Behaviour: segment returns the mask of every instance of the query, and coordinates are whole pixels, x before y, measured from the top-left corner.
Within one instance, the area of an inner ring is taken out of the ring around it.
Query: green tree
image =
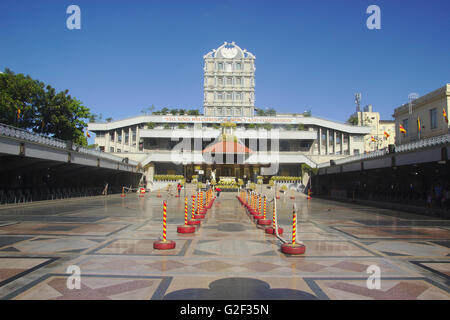
[[[256,111],[257,116],[266,116],[266,112],[262,109],[257,109],[257,113]]]
[[[266,111],[266,115],[269,116],[276,116],[277,113],[275,109],[274,108],[270,108]]]
[[[54,88],[30,77],[22,74],[14,74],[10,69],[5,69],[5,73],[0,74],[0,122],[28,130],[37,133],[43,133],[64,140],[70,140],[78,144],[87,146],[87,140],[84,134],[84,130],[87,125],[85,121],[95,118],[90,112],[88,108],[83,105],[81,101],[71,97],[68,90],[57,93]]]
[[[188,110],[187,114],[190,115],[198,116],[200,113],[198,109],[190,109],[192,110]]]
[[[354,125],[358,125],[358,117],[356,115],[352,115],[352,117],[351,115],[347,121],[347,123],[356,126]]]
[[[267,130],[271,130],[273,127],[274,126],[270,123],[266,123],[262,125],[263,128]]]
[[[168,113],[169,113],[169,109],[166,107],[165,107],[161,109],[161,114],[164,115]]]
[[[155,110],[155,106],[153,104],[149,107],[144,108],[141,110],[141,114],[142,113],[146,115],[149,114],[153,114],[154,110]]]
[[[291,124],[287,124],[284,126],[285,130],[289,130],[288,131],[293,129],[294,126]]]
[[[88,108],[83,106],[82,102],[70,96],[67,90],[56,93],[55,89],[48,85],[46,88],[45,97],[44,101],[38,111],[37,117],[42,125],[41,126],[43,133],[52,135],[57,138],[64,140],[70,140],[77,144],[85,146],[87,145],[87,140],[84,134],[84,130],[87,126],[85,120],[89,119],[91,115]]]
[[[15,75],[11,70],[5,68],[5,73],[0,74],[0,122],[6,124],[25,129],[35,129],[36,121],[35,117],[38,109],[39,99],[44,95],[44,91],[38,82],[29,77],[22,74]]]
[[[101,121],[103,117],[103,115],[101,113],[99,114],[92,113],[89,118],[89,122],[92,123],[96,123],[94,122]]]

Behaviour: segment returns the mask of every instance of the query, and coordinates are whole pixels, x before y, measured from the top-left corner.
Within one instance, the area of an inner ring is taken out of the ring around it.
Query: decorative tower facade
[[[226,42],[218,48],[214,49],[204,56],[204,115],[209,116],[224,117],[243,116],[250,117],[254,115],[254,108],[255,98],[254,94],[255,82],[254,78],[255,70],[255,56],[246,50],[243,50],[233,42],[229,43]]]

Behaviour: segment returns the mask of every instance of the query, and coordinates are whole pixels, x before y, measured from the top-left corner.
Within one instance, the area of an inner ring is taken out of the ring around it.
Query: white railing
[[[395,153],[407,152],[438,145],[442,144],[446,144],[450,143],[450,134],[443,135],[419,140],[405,144],[400,145],[395,147]],[[355,161],[374,158],[383,156],[389,153],[387,149],[383,149],[365,154],[357,155],[352,156],[337,160],[335,160],[336,165],[338,165]],[[318,168],[324,168],[330,166],[329,162],[318,164]]]
[[[28,141],[51,147],[65,149],[69,149],[69,145],[66,141],[40,134],[33,133],[26,130],[0,123],[0,136],[10,137],[21,140]],[[122,162],[123,158],[99,151],[87,148],[76,144],[72,144],[71,150],[81,153],[88,154],[93,156],[118,162]],[[128,164],[136,166],[138,163],[135,161],[129,160]]]

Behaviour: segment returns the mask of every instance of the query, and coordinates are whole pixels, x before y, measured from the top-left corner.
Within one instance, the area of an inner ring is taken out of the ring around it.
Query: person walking
[[[180,194],[182,186],[181,183],[178,183],[177,185],[178,197],[180,197]]]
[[[220,193],[222,190],[220,188],[216,187],[215,190],[217,193],[217,197],[220,197]]]

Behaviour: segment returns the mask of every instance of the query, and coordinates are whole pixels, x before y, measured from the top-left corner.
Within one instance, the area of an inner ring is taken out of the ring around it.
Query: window
[[[236,95],[236,100],[242,100],[242,94],[239,92],[237,92]]]
[[[226,98],[226,100],[232,100],[232,93],[227,93]]]
[[[110,147],[110,152],[114,153],[114,147]]]
[[[118,139],[116,139],[120,144],[122,141],[122,136],[121,131],[117,131],[119,132],[116,131],[116,137]]]
[[[237,78],[235,79],[236,81],[236,85],[241,85],[242,81],[241,78]]]
[[[359,149],[354,149],[353,152],[354,155],[359,155],[360,152]]]
[[[232,85],[232,78],[230,77],[229,76],[226,80],[226,84],[228,85]]]
[[[125,132],[125,139],[124,143],[127,144],[129,144],[129,132],[127,132],[129,131]]]
[[[217,95],[217,99],[219,100],[223,100],[223,93],[222,92],[218,92]]]
[[[241,115],[242,113],[242,112],[241,108],[235,108],[235,115]]]
[[[218,78],[218,84],[221,86],[223,86],[223,78]]]
[[[237,64],[236,62],[236,70],[242,70],[242,65],[239,61]]]
[[[218,63],[217,67],[218,65],[218,70],[221,71],[223,71],[223,63]]]
[[[226,63],[226,72],[232,72],[232,63],[230,62],[228,63]]]
[[[231,108],[227,108],[227,116],[231,116],[232,114],[232,109]]]
[[[217,108],[216,111],[216,115],[218,116],[222,116],[222,108]]]
[[[117,149],[117,153],[120,153],[121,151],[121,149]]]
[[[437,112],[436,108],[430,110],[430,125],[431,129],[436,129],[438,127],[437,120]]]

